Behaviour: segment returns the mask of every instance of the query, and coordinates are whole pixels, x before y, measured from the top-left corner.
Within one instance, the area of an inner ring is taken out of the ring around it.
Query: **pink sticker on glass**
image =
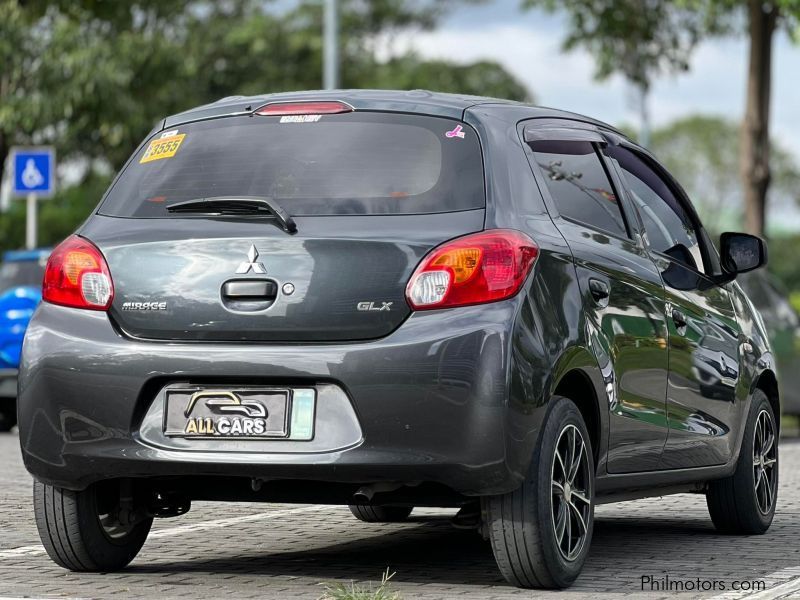
[[[465,133],[461,125],[457,125],[454,129],[445,133],[447,138],[453,138],[457,137],[462,139],[465,138]]]

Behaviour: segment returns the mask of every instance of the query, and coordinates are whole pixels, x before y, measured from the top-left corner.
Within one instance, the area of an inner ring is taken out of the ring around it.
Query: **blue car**
[[[6,252],[0,265],[0,431],[9,431],[16,424],[16,411],[15,402],[17,390],[17,375],[23,338],[30,319],[41,300],[41,285],[45,267],[50,250],[38,250]]]

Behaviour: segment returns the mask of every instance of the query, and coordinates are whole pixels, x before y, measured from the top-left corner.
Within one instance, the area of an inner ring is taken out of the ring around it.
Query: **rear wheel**
[[[356,518],[364,522],[372,523],[391,522],[401,522],[407,520],[414,507],[377,506],[363,505],[349,505],[349,509]]]
[[[484,516],[495,558],[502,574],[513,585],[526,588],[565,588],[572,584],[581,571],[590,546],[593,529],[594,501],[594,467],[589,435],[580,412],[573,402],[566,398],[556,397],[539,439],[528,475],[519,489],[507,494],[484,499]]]
[[[761,534],[767,531],[773,520],[778,492],[778,431],[773,411],[766,395],[758,388],[753,395],[736,470],[733,475],[725,479],[712,482],[707,492],[707,503],[710,515],[717,530],[727,534]]]
[[[50,558],[61,567],[74,571],[85,572],[107,572],[122,569],[137,555],[146,540],[152,524],[152,518],[133,519],[133,511],[126,516],[120,508],[120,491],[118,486],[97,484],[78,492],[59,488],[35,481],[33,489],[35,518],[41,540]]]

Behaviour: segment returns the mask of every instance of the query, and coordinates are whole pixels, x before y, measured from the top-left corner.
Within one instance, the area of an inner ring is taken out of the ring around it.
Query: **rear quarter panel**
[[[731,294],[731,299],[740,329],[740,377],[736,392],[737,403],[741,412],[738,421],[741,425],[739,436],[740,441],[743,433],[744,425],[743,421],[749,409],[749,397],[757,385],[759,378],[767,371],[774,373],[778,380],[780,389],[780,375],[775,357],[772,350],[766,327],[760,314],[740,285],[735,281],[726,286]],[[742,351],[742,346],[750,344],[751,352]]]
[[[580,371],[590,382],[595,394],[589,401],[595,403],[598,417],[595,454],[598,467],[606,462],[608,417],[604,380],[589,342],[588,327],[572,254],[566,241],[551,219],[525,153],[518,129],[520,122],[531,117],[530,108],[523,107],[484,105],[466,111],[465,118],[481,135],[485,165],[487,193],[486,228],[513,228],[527,233],[539,245],[540,253],[521,302],[510,339],[508,387],[508,404],[505,435],[508,469],[520,481],[525,477],[552,397],[563,377],[572,371]]]

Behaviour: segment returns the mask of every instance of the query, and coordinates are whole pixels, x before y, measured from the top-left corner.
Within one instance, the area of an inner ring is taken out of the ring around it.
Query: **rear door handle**
[[[685,328],[687,324],[686,318],[683,312],[676,308],[672,310],[672,318],[675,325],[678,329]]]
[[[610,292],[608,284],[600,280],[592,278],[593,279],[589,279],[589,290],[595,302],[603,306],[607,305],[610,296]]]
[[[222,290],[222,294],[224,298],[247,300],[247,299],[256,300],[274,299],[277,295],[277,284],[270,280],[230,280],[223,285]]]

